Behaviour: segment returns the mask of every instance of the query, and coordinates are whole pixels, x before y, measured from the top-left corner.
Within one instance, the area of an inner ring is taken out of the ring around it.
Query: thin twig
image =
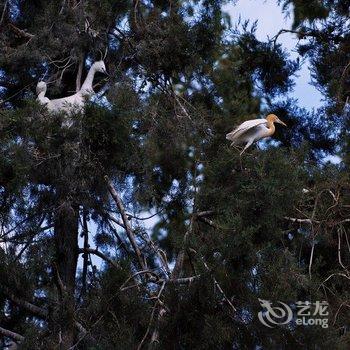
[[[160,302],[160,297],[164,289],[165,285],[165,283],[163,283],[157,295],[157,299],[153,307],[153,308],[149,322],[148,327],[140,343],[137,348],[137,350],[139,350],[142,348],[143,344],[147,338],[150,331],[151,326],[153,322],[154,317],[157,307]]]
[[[237,311],[233,304],[231,302],[226,295],[219,283],[213,275],[211,274],[215,285],[218,289],[227,303],[231,308],[234,314]],[[203,264],[209,273],[211,273],[209,268],[205,261],[204,260],[203,256],[201,259]]]
[[[112,183],[107,176],[105,176],[105,180],[107,183],[108,189],[118,208],[120,212],[124,226],[126,232],[130,242],[136,254],[138,261],[139,264],[142,269],[142,270],[146,270],[147,268],[142,257],[141,251],[140,250],[136,242],[136,239],[133,231],[130,225],[122,202]]]
[[[120,269],[120,266],[114,261],[97,249],[87,248],[80,248],[79,251],[79,253],[84,254],[91,254],[95,255],[99,257],[110,264],[114,267],[118,269]]]

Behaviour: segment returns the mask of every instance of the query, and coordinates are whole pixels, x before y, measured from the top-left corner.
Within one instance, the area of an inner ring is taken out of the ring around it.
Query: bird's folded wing
[[[268,120],[264,119],[255,119],[253,120],[249,120],[245,122],[240,125],[234,130],[226,135],[226,139],[233,141],[237,138],[239,137],[248,130],[255,127],[259,125],[266,124]]]

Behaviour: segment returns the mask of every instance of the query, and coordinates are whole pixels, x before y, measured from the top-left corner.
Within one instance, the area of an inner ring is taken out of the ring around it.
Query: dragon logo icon
[[[291,309],[288,305],[284,303],[279,301],[278,303],[282,305],[282,307],[276,306],[272,306],[272,302],[267,300],[258,299],[261,305],[265,310],[258,313],[258,317],[261,323],[267,327],[272,328],[276,325],[282,325],[287,324],[291,321],[293,317],[293,313]]]

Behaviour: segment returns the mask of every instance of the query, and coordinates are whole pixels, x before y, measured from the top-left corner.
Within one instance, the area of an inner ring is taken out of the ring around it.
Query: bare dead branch
[[[315,239],[313,238],[311,251],[310,255],[308,271],[309,271],[309,277],[311,280],[312,274],[312,266],[314,253],[315,245]]]
[[[79,251],[80,254],[91,254],[95,255],[99,257],[103,260],[107,262],[113,266],[118,269],[120,269],[120,266],[114,261],[101,252],[97,249],[87,248],[80,248]]]
[[[217,212],[212,210],[208,210],[206,211],[198,212],[193,214],[196,218],[205,217],[211,216],[217,213]]]
[[[345,306],[349,308],[350,308],[350,305],[346,302],[342,302],[336,312],[334,317],[333,324],[334,325],[335,325],[338,315],[342,307]]]
[[[299,31],[286,29],[282,29],[269,41],[273,42],[273,43],[275,46],[280,35],[287,33],[296,34],[298,38],[299,39],[303,39],[306,37],[319,37],[319,34],[316,32],[312,30],[304,31]]]
[[[217,224],[212,220],[209,219],[205,217],[198,217],[197,220],[207,224],[208,225],[214,228],[219,229],[224,229],[224,228]]]
[[[166,307],[160,306],[157,317],[156,324],[153,331],[150,342],[148,346],[148,350],[152,350],[154,344],[159,342],[159,325],[161,321],[161,320],[166,313],[167,312],[165,308]]]
[[[137,348],[137,350],[139,350],[142,348],[143,344],[147,338],[150,331],[151,326],[153,322],[154,317],[157,309],[158,304],[161,302],[160,299],[161,296],[165,286],[165,283],[163,283],[157,295],[155,304],[154,304],[149,322],[148,327],[140,343]],[[153,342],[154,342],[153,338],[153,334],[152,337]]]
[[[124,208],[123,204],[119,195],[115,189],[112,183],[107,176],[105,176],[105,180],[107,183],[108,189],[118,208],[120,212],[124,226],[126,232],[130,242],[136,254],[138,262],[142,270],[147,270],[147,267],[142,257],[142,255],[136,242],[136,239],[133,231],[131,227]]]
[[[76,79],[76,92],[78,92],[80,90],[81,86],[81,81],[82,75],[84,64],[84,55],[82,54],[79,59],[79,63],[78,68]]]
[[[162,209],[151,215],[150,216],[141,218],[142,217],[135,216],[131,214],[127,213],[127,216],[131,218],[133,218],[137,220],[144,221],[144,220],[148,220],[160,214],[164,209],[163,207]]]
[[[159,278],[159,276],[157,274],[150,270],[143,270],[137,272],[131,276],[123,283],[119,289],[122,291],[123,291],[130,288],[126,287],[125,287],[129,282],[132,279],[137,282],[136,279],[137,276],[142,275],[151,275],[155,278],[154,281],[155,283]],[[139,285],[138,282],[137,285]]]
[[[233,312],[234,313],[237,311],[233,304],[231,302],[226,295],[219,283],[216,279],[214,275],[211,272],[208,266],[203,257],[201,259],[203,264],[206,269],[212,276],[213,281],[215,286],[216,286],[226,302],[229,305]]]
[[[13,302],[20,307],[21,307],[29,312],[34,315],[38,317],[43,319],[47,319],[49,316],[49,312],[45,309],[37,306],[31,303],[21,299],[17,297],[5,287],[2,287],[2,289],[7,298]],[[88,332],[87,331],[80,322],[76,321],[75,322],[75,326],[76,326],[80,333],[85,334]]]
[[[10,338],[16,341],[17,342],[22,342],[25,338],[21,335],[12,331],[8,330],[4,328],[0,327],[0,334],[1,334],[6,337]]]
[[[36,36],[32,34],[27,32],[26,31],[19,28],[14,25],[15,24],[9,23],[9,27],[19,36],[24,38],[31,39],[34,37]]]
[[[162,280],[164,279],[159,280],[159,283],[174,284],[190,284],[195,281],[199,279],[201,276],[202,275],[198,275],[189,277],[173,279]]]
[[[330,275],[320,284],[320,286],[322,285],[330,279],[335,276],[345,277],[346,279],[350,280],[350,276],[347,275],[343,273],[334,273]]]
[[[192,227],[193,219],[191,219],[191,223],[189,228],[186,232],[183,239],[182,247],[180,251],[177,256],[174,268],[171,275],[171,279],[176,279],[180,276],[182,269],[185,256],[185,252],[187,243]]]
[[[0,20],[0,26],[1,26],[4,20],[6,12],[7,12],[8,2],[8,0],[6,0],[4,4],[3,10],[2,13]]]
[[[320,222],[316,220],[306,219],[297,218],[289,217],[285,217],[283,218],[294,223],[305,224],[306,224],[312,225],[313,221],[315,223],[320,223]]]
[[[7,298],[17,305],[21,307],[26,310],[32,314],[41,318],[45,319],[49,316],[48,311],[31,303],[21,299],[15,296],[8,288],[4,287],[2,288]]]
[[[108,219],[115,223],[119,226],[123,228],[123,229],[127,229],[126,228],[122,221],[119,220],[113,217],[112,215],[108,214]]]
[[[341,254],[341,233],[342,233],[340,228],[339,226],[337,230],[338,240],[338,261],[341,266],[344,270],[348,272],[346,267],[345,266],[342,261]]]
[[[337,222],[337,225],[339,225],[350,222],[350,218],[346,218],[348,219],[345,219],[339,222]]]

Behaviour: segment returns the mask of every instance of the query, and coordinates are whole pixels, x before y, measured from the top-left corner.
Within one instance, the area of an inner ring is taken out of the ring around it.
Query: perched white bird
[[[97,61],[92,65],[84,82],[80,90],[76,93],[70,96],[58,99],[52,99],[47,106],[49,111],[55,112],[59,112],[63,111],[69,113],[74,113],[82,111],[84,109],[86,98],[88,98],[94,93],[93,86],[93,81],[95,73],[99,72],[107,74],[106,71],[105,65],[103,61]]]
[[[273,135],[275,131],[275,127],[274,123],[278,123],[286,126],[286,124],[280,120],[277,116],[273,114],[269,114],[265,119],[259,119],[249,120],[244,122],[240,125],[234,130],[226,135],[226,139],[232,141],[231,146],[246,144],[240,154],[241,156],[246,149],[256,142],[263,138],[269,137]]]
[[[47,84],[43,81],[39,81],[36,87],[37,99],[38,102],[43,105],[48,105],[50,101],[45,95],[47,90]]]
[[[67,112],[68,114],[80,112],[84,109],[86,99],[90,97],[93,93],[94,95],[93,84],[94,76],[96,72],[106,73],[106,68],[104,63],[102,60],[96,62],[92,65],[82,86],[80,90],[76,93],[70,96],[62,98],[49,100],[45,95],[46,91],[46,82],[39,82],[37,86],[38,100],[41,104],[46,105],[47,109],[52,112]]]

